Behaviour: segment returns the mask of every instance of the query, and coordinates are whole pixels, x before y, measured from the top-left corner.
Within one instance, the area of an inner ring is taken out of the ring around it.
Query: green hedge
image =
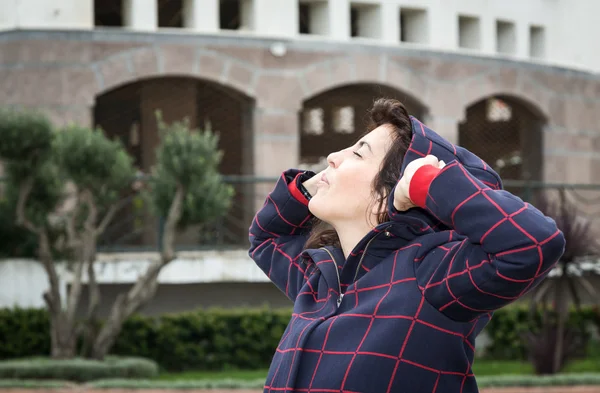
[[[511,360],[527,358],[527,351],[521,339],[522,332],[529,331],[534,331],[539,328],[541,319],[541,313],[538,313],[533,320],[530,318],[528,306],[513,305],[497,311],[485,329],[491,340],[491,344],[486,350],[486,357],[497,359],[507,359]],[[573,308],[570,313],[569,325],[574,326],[578,325],[582,323],[589,327],[594,325],[598,326],[598,319],[599,315],[598,310],[592,307],[585,307],[580,314]]]
[[[174,381],[118,379],[105,379],[87,383],[85,387],[93,389],[162,390],[184,390],[229,389],[262,389],[264,385],[264,379],[256,380],[220,380],[210,381],[206,380]],[[535,387],[580,386],[600,386],[600,374],[562,374],[551,376],[530,376],[508,375],[493,377],[477,377],[479,388]],[[70,382],[53,381],[25,380],[0,380],[0,389],[18,388],[23,389],[45,389],[74,388]]]
[[[126,323],[112,352],[116,355],[148,358],[156,361],[163,369],[171,371],[196,370],[253,369],[265,368],[269,365],[276,347],[290,318],[290,310],[255,309],[251,310],[203,310],[154,318],[138,316],[130,318]],[[0,359],[9,359],[45,355],[50,351],[48,314],[43,310],[33,309],[0,309]],[[497,359],[526,359],[526,350],[520,338],[520,331],[537,328],[537,322],[528,320],[527,307],[511,306],[497,312],[485,331],[491,337],[491,343],[486,352],[486,356]],[[571,324],[581,320],[589,324],[597,322],[598,314],[593,308],[586,308],[582,314],[571,313]]]
[[[19,308],[9,309],[5,308],[0,310],[0,359],[10,359],[35,356],[44,356],[50,354],[51,345],[49,331],[50,323],[46,309],[23,309]]]
[[[240,368],[250,369],[267,367],[290,318],[291,314],[289,310],[254,309],[250,310],[209,310],[162,316],[158,318],[135,316],[127,321],[112,351],[114,355],[141,357],[155,360],[163,368],[171,371]],[[49,323],[46,311],[42,309],[0,309],[0,360],[46,355],[50,353]]]
[[[34,379],[53,380],[65,380],[79,382],[84,382],[101,379],[112,378],[152,378],[158,376],[158,365],[151,360],[139,358],[125,358],[110,356],[103,361],[76,358],[65,360],[58,360],[46,358],[36,358],[0,361],[0,379],[21,379],[30,380]]]
[[[220,310],[200,311],[171,315],[166,315],[154,320],[145,317],[137,316],[128,320],[113,350],[115,354],[146,357],[157,360],[160,365],[171,371],[193,370],[250,369],[268,367],[274,352],[291,316],[288,310],[253,309],[255,310]]]

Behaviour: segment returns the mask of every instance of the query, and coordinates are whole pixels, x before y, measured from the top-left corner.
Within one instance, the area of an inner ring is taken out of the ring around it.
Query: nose
[[[337,168],[338,167],[340,162],[341,156],[339,153],[340,152],[331,152],[327,157],[327,164],[333,168]]]

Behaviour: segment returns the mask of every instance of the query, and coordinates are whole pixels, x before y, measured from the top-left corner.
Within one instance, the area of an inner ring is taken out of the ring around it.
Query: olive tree
[[[39,114],[15,110],[2,110],[0,114],[0,158],[4,164],[7,178],[6,197],[14,203],[17,223],[37,236],[37,256],[48,276],[49,289],[43,296],[50,315],[51,327],[52,358],[67,358],[75,356],[77,349],[77,338],[81,332],[81,325],[76,318],[82,287],[83,272],[93,275],[97,239],[103,232],[119,207],[119,192],[129,184],[133,177],[133,168],[131,160],[120,143],[107,139],[101,131],[72,125],[55,131],[47,118]],[[58,256],[73,273],[69,292],[65,295],[62,290],[56,262]]]
[[[210,130],[191,129],[187,120],[180,121],[168,124],[163,121],[159,111],[157,118],[161,141],[156,153],[156,163],[148,180],[148,186],[144,196],[149,200],[155,215],[165,220],[159,255],[150,265],[128,292],[119,296],[113,305],[109,317],[102,327],[94,342],[91,357],[99,359],[106,355],[114,343],[126,319],[138,310],[154,296],[158,285],[158,276],[162,268],[176,258],[174,243],[178,230],[183,230],[191,225],[208,223],[226,214],[230,206],[233,191],[232,187],[224,183],[218,169],[223,154],[218,149],[218,135]]]
[[[187,120],[167,124],[157,115],[161,142],[156,152],[156,163],[147,179],[144,193],[155,215],[163,219],[165,223],[158,256],[128,291],[117,298],[106,321],[98,321],[97,314],[101,299],[94,268],[98,240],[125,202],[119,195],[133,184],[135,168],[121,143],[107,138],[102,130],[74,125],[55,130],[46,117],[36,113],[14,110],[1,110],[0,115],[0,158],[5,168],[6,177],[5,198],[15,206],[16,223],[35,235],[37,242],[37,257],[48,275],[49,289],[44,295],[51,322],[52,358],[68,358],[77,355],[77,339],[84,335],[84,356],[102,359],[113,345],[126,319],[148,302],[155,294],[161,269],[176,258],[174,246],[177,231],[191,225],[207,223],[225,214],[231,205],[232,189],[223,182],[218,170],[222,155],[218,148],[218,136],[210,130],[191,129]],[[66,295],[61,289],[57,260],[62,260],[71,273],[70,289]],[[87,280],[89,294],[85,318],[79,321],[76,317],[84,284],[84,276]]]

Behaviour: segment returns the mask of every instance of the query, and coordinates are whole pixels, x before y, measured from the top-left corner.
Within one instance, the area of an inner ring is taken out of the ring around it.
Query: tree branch
[[[80,203],[80,199],[78,194],[75,207],[71,213],[67,214],[66,223],[67,246],[71,248],[75,248],[81,246],[81,239],[78,239],[76,235],[75,225],[75,221],[79,210]]]
[[[126,319],[141,308],[146,302],[154,296],[158,286],[158,275],[163,266],[162,259],[159,259],[152,264],[143,276],[139,278],[133,287],[125,294],[120,294],[113,305],[109,318],[102,327],[93,345],[93,358],[100,359],[104,357],[116,339]]]
[[[94,343],[93,358],[100,358],[104,356],[112,345],[127,318],[137,311],[153,297],[158,287],[158,277],[161,269],[175,258],[174,247],[174,242],[176,227],[182,215],[184,198],[186,191],[182,185],[178,185],[166,220],[162,243],[161,257],[150,265],[144,274],[139,278],[131,289],[125,294],[119,295],[111,310],[110,316],[107,321],[103,326]]]
[[[43,294],[43,298],[47,306],[51,316],[55,317],[62,311],[62,304],[60,292],[60,283],[53,258],[51,245],[47,230],[44,226],[39,227],[35,225],[27,218],[26,211],[27,202],[34,185],[34,177],[29,175],[19,186],[19,194],[16,208],[17,224],[24,227],[38,236],[38,258],[46,272],[49,284],[49,290]]]
[[[161,254],[162,264],[166,264],[175,259],[174,244],[174,240],[176,233],[176,226],[181,217],[183,209],[183,203],[186,191],[184,187],[178,183],[175,195],[171,204],[164,228],[162,240]]]
[[[50,292],[46,291],[42,295],[47,307],[50,314],[51,315],[55,314],[56,312],[61,310],[56,310],[55,307],[54,300]]]
[[[94,265],[94,261],[90,260],[87,267],[88,281],[89,294],[88,311],[88,319],[95,319],[99,308],[101,296],[95,274]]]
[[[89,210],[84,224],[86,232],[95,235],[95,225],[97,221],[98,211],[96,203],[94,197],[92,193],[89,189],[84,189],[81,193],[82,200],[87,206]]]
[[[34,182],[33,175],[22,181],[19,187],[19,193],[16,210],[17,224],[24,227],[30,231],[41,236],[42,228],[36,226],[27,218],[25,208],[30,194],[33,188]]]
[[[75,315],[79,300],[82,284],[82,274],[85,263],[85,261],[80,253],[74,258],[77,258],[73,280],[71,283],[71,287],[68,295],[67,304],[67,314],[69,322],[72,322]]]
[[[99,236],[103,234],[108,226],[112,220],[115,214],[128,203],[130,202],[130,198],[123,198],[122,200],[114,204],[110,207],[105,215],[102,219],[99,225],[96,230],[96,236]]]
[[[87,358],[93,356],[93,349],[94,341],[98,327],[97,324],[98,315],[101,297],[94,270],[95,254],[94,254],[93,258],[89,260],[87,265],[88,285],[88,305],[87,318],[85,322],[82,326],[81,332],[83,336],[82,356]]]
[[[39,243],[38,256],[47,274],[50,288],[49,293],[48,292],[44,294],[44,299],[49,307],[49,311],[55,315],[61,311],[62,306],[59,286],[60,286],[58,275],[55,266],[51,251],[50,244],[46,231],[42,230],[39,235],[38,238]]]
[[[68,297],[67,308],[67,314],[69,323],[73,323],[79,301],[82,285],[82,278],[84,266],[92,264],[95,253],[96,240],[95,227],[97,216],[97,207],[90,189],[86,189],[81,192],[79,200],[86,204],[88,210],[88,214],[85,221],[82,235],[79,239],[80,243],[80,247],[75,254],[76,263],[73,281],[71,284],[71,289]],[[77,207],[75,210],[79,210]]]

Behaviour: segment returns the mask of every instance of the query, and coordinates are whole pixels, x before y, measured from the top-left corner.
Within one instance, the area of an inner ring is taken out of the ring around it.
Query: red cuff
[[[298,176],[299,176],[303,173],[299,173],[288,185],[288,189],[292,196],[297,200],[307,206],[308,206],[309,201],[308,200],[298,188],[297,185]]]
[[[415,172],[411,180],[409,187],[409,197],[413,203],[422,208],[426,207],[426,200],[429,188],[431,183],[441,169],[431,165],[424,165]]]

